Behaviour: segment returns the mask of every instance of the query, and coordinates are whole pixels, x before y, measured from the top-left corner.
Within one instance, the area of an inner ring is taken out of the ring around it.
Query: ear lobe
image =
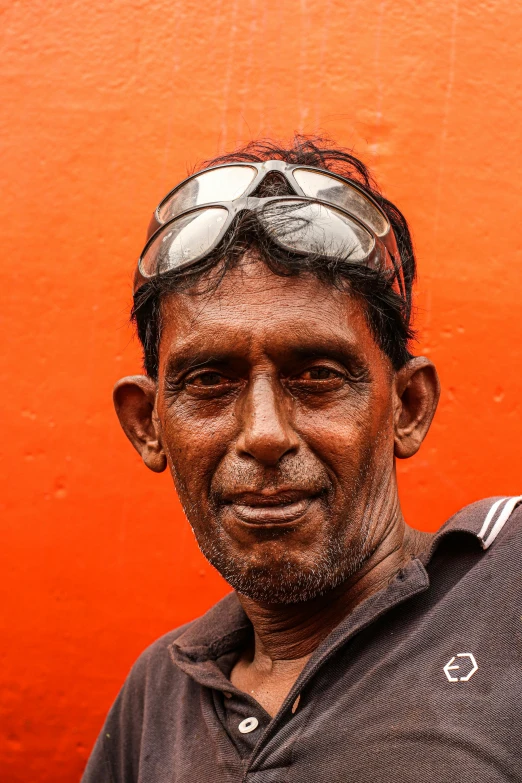
[[[402,459],[413,456],[419,449],[428,431],[435,413],[440,393],[440,384],[435,367],[427,357],[415,357],[405,364],[396,374],[395,440],[395,456]]]
[[[161,472],[165,470],[167,462],[160,438],[159,425],[154,409],[156,392],[156,385],[152,379],[146,376],[140,375],[126,377],[118,381],[115,385],[113,395],[115,409],[123,430],[148,467],[155,472]]]

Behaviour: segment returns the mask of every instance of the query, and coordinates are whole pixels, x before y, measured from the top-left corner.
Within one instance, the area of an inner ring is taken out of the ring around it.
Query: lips
[[[292,490],[286,490],[281,492],[261,493],[243,492],[228,498],[226,502],[240,520],[250,525],[281,525],[295,522],[307,512],[314,501],[317,497],[307,492]]]

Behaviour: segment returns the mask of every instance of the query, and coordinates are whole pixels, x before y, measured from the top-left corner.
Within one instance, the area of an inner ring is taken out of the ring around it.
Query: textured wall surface
[[[2,464],[0,573],[4,638],[0,646],[0,779],[8,783],[68,783],[78,779],[101,722],[134,658],[155,637],[202,612],[227,589],[199,554],[166,475],[148,473],[121,433],[111,406],[111,387],[117,377],[140,369],[139,351],[128,325],[131,273],[153,205],[194,163],[256,135],[288,138],[294,130],[326,132],[361,155],[411,222],[419,258],[419,349],[437,361],[444,389],[436,422],[419,456],[400,467],[404,512],[412,525],[435,530],[453,510],[483,495],[522,491],[520,468],[522,367],[520,204],[522,200],[520,4],[505,0],[300,0],[207,0],[34,0],[30,3],[3,0],[1,29],[2,234]]]

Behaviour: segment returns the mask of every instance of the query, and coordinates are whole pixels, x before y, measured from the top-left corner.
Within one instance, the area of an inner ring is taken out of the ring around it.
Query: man
[[[159,640],[141,655],[110,712],[85,772],[84,783],[234,782],[287,783],[294,781],[374,783],[522,781],[521,744],[522,648],[521,497],[488,499],[461,511],[434,536],[406,526],[398,498],[394,459],[414,456],[428,431],[440,395],[436,370],[428,358],[411,356],[411,296],[416,266],[407,224],[400,212],[376,190],[363,163],[346,153],[299,136],[289,150],[261,142],[212,162],[171,191],[156,210],[136,273],[133,315],[143,347],[146,375],[124,378],[115,386],[115,406],[123,429],[151,471],[169,470],[202,552],[235,589],[204,616]]]

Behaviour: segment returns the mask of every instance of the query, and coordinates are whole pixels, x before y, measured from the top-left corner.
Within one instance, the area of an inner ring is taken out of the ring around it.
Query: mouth
[[[242,493],[227,501],[228,506],[243,523],[256,526],[277,526],[294,523],[303,517],[317,498],[317,496],[299,491],[285,491],[268,494],[264,493]]]

